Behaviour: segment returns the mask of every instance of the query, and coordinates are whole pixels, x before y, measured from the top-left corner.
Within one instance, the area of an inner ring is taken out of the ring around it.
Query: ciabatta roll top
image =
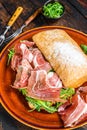
[[[40,33],[36,34],[33,36],[33,40],[44,56],[49,62],[58,75],[62,81],[65,87],[71,87],[76,88],[80,86],[85,82],[87,81],[87,57],[76,42],[63,30],[59,29],[52,29],[54,30],[50,30],[39,32]]]

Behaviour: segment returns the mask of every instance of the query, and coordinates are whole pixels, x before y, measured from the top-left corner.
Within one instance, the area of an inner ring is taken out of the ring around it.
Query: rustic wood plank
[[[44,3],[48,0],[30,0],[33,4],[34,5],[38,7],[40,7],[44,5]]]
[[[17,6],[22,6],[24,9],[22,13],[14,25],[15,27],[17,22],[18,27],[17,25],[16,29],[15,29],[12,27],[13,30],[15,30],[22,25],[29,16],[34,13],[34,12],[39,6],[35,4],[34,5],[31,1],[27,0],[26,1],[25,3],[25,0],[20,1],[22,0],[20,0],[16,2],[13,1],[15,0],[10,0],[8,3],[7,0],[4,0],[4,3],[3,0],[1,0],[2,2],[2,3],[6,9],[9,13],[11,16],[14,9],[15,8],[19,7]],[[29,29],[44,25],[45,25],[45,21],[41,15],[39,16],[41,17],[37,17],[34,21],[35,22],[31,22],[28,26],[29,27],[27,27],[23,30],[25,31]]]
[[[4,6],[11,16],[14,9],[15,11],[15,8],[19,7],[17,6],[22,6],[23,7],[23,11],[19,18],[17,22],[18,26],[20,23],[20,25],[24,23],[23,22],[27,19],[29,15],[31,15],[32,12],[34,7],[32,3],[31,5],[31,2],[28,0],[24,1],[26,0],[21,0],[23,1],[19,0],[15,2],[13,1],[15,0],[10,0],[9,2],[6,0],[4,0],[4,3],[3,0],[1,0]]]
[[[15,2],[13,0],[11,0],[8,3],[7,0],[4,0],[4,2],[2,1],[3,4],[6,9],[9,12],[10,15],[12,15],[12,13],[14,9],[17,8],[18,6],[22,6],[24,10],[23,11],[22,13],[16,22],[18,24],[18,28],[20,26],[23,24],[25,20],[35,11],[34,5],[30,1],[27,0],[26,3],[25,0],[23,0],[21,1],[21,0],[19,0],[19,1]],[[35,27],[35,24],[33,23],[30,25],[25,30],[30,29],[31,27],[33,28],[33,27]],[[16,24],[13,25],[16,26]],[[13,30],[16,30],[12,28]],[[13,6],[13,9],[12,6]],[[14,6],[13,5],[14,5]],[[17,29],[17,28],[16,28]]]
[[[4,2],[0,3],[0,34],[3,33],[4,29],[5,31],[5,27],[6,27],[9,20],[16,9],[16,7],[13,11],[12,10],[10,15],[9,13],[5,7],[4,7],[3,3]],[[13,33],[14,31],[18,26],[19,25],[15,22],[11,29],[9,31],[6,35],[7,36]],[[16,22],[18,20],[17,18]]]
[[[87,0],[75,0],[71,1],[73,0],[68,0],[71,4],[72,2],[72,6],[73,4],[80,12],[86,19],[87,17]]]
[[[82,15],[84,14],[87,13],[87,12],[84,12],[82,11],[80,15],[80,13],[79,8],[85,8],[83,7],[87,5],[80,2],[82,2],[86,3],[87,0],[72,0],[74,1],[67,0],[59,0],[64,4],[65,8],[65,12],[63,17],[62,18],[55,21],[52,21],[44,18],[42,14],[41,14],[33,21],[29,24],[30,25],[23,30],[26,31],[26,30],[40,26],[51,25],[65,26],[77,29],[83,32],[87,33],[87,22],[86,17],[85,17]],[[9,19],[15,10],[18,6],[22,6],[24,8],[23,12],[17,20],[9,32],[8,35],[14,32],[14,30],[15,30],[23,24],[24,22],[37,8],[42,6],[46,0],[15,0],[17,1],[11,0],[0,0],[0,32],[2,32],[2,28],[6,25]],[[1,120],[0,127],[2,128],[3,123],[4,122],[6,122],[6,118],[8,121],[7,123],[9,127],[7,130],[11,129],[11,122],[15,130],[33,130],[35,129],[26,126],[20,123],[14,119],[10,117],[8,113],[4,111],[4,110],[1,106],[0,111],[1,115],[0,116],[1,117],[0,119],[3,117],[3,122]],[[78,7],[76,6],[75,5],[75,1],[79,1],[79,5],[82,5]],[[87,128],[87,126],[84,126],[82,129],[86,130]],[[79,130],[81,129],[77,129],[75,130]],[[3,115],[1,118],[2,113]]]
[[[3,25],[5,25],[9,18],[10,17],[9,14],[1,3],[0,4],[0,15],[1,25],[3,22]]]
[[[86,22],[87,22],[82,15],[78,12],[77,11],[72,5],[67,2],[67,0],[62,0],[60,1],[64,4],[65,8],[65,12],[64,15],[61,19],[54,21],[52,21],[45,19],[40,13],[39,17],[38,17],[25,28],[24,31],[26,31],[26,30],[40,26],[49,25],[56,25],[61,26],[59,25],[66,26],[77,29],[86,33],[87,33]],[[10,0],[8,3],[7,0],[4,0],[4,3],[3,0],[1,0],[2,2],[2,3],[6,9],[9,13],[11,15],[15,7],[16,9],[19,6],[23,6],[24,10],[23,12],[16,22],[13,28],[11,29],[15,30],[15,27],[16,29],[20,26],[24,23],[24,22],[36,9],[37,8],[41,5],[42,2],[42,4],[47,0],[36,0],[34,3],[34,0],[29,0],[31,1],[27,0],[26,1],[24,0],[19,0],[16,2],[13,1],[15,0]],[[17,27],[16,28],[16,23],[17,23]]]
[[[76,29],[85,33],[87,33],[87,21],[77,10],[74,6],[67,2],[67,0],[62,0],[60,1],[64,4],[65,8],[65,12],[63,17],[57,20],[52,23],[52,22],[48,20],[48,25],[52,25],[65,26]]]
[[[0,33],[2,33],[4,29],[4,27],[7,23],[8,20],[10,16],[9,15],[1,3],[0,4]]]

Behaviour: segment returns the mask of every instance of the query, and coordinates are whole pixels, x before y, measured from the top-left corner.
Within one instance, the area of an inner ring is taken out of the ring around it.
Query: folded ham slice
[[[62,85],[60,80],[57,75],[53,72],[49,72],[47,75],[47,72],[44,70],[39,70],[35,71],[31,71],[31,76],[30,76],[27,89],[28,89],[28,96],[32,97],[36,99],[39,99],[53,101],[64,101],[59,98],[60,92],[60,88],[62,88]]]
[[[65,128],[66,127],[72,127],[81,122],[85,120],[87,120],[87,90],[83,97],[82,93],[79,92],[79,90],[77,90],[77,93],[73,96],[71,101],[66,103],[59,107],[58,112],[61,116],[62,121],[63,120]],[[84,91],[84,87],[86,89],[84,86],[83,89]],[[82,88],[81,89],[82,91]]]
[[[11,61],[11,68],[15,71],[17,72],[15,81],[14,82],[13,87],[17,89],[22,88],[26,88],[27,92],[27,96],[37,99],[43,100],[46,101],[59,102],[64,102],[65,100],[60,99],[60,93],[61,89],[63,86],[61,81],[57,74],[53,71],[51,66],[50,65],[44,58],[39,49],[35,47],[33,47],[34,43],[35,42],[30,42],[25,40],[23,41],[22,41],[14,47],[15,51],[15,53]],[[87,118],[87,87],[80,87],[72,98],[72,99],[65,103],[61,106],[59,107],[58,112],[60,115],[64,123],[64,126],[67,127],[71,127],[77,124],[82,121],[86,120]],[[64,72],[64,77],[65,81],[67,79]],[[64,36],[68,37],[64,31]],[[60,31],[58,31],[58,34],[60,34]],[[70,79],[68,83],[70,84]],[[46,48],[45,51],[46,52],[47,52]],[[79,76],[79,72],[78,70],[78,74]],[[56,31],[55,29],[53,32]],[[60,45],[58,42],[57,45],[58,43],[60,47]],[[56,61],[56,59],[53,60]],[[75,69],[74,73],[76,71]],[[70,75],[68,76],[71,76],[71,73]],[[54,34],[53,37],[54,39]],[[61,37],[62,39],[62,34]],[[60,63],[59,66],[60,68]],[[71,71],[72,73],[72,68]],[[75,77],[76,79],[76,74]],[[65,42],[64,44],[66,44]],[[41,45],[43,45],[42,43]],[[83,53],[82,55],[84,55]],[[71,58],[70,60],[72,60]],[[70,78],[72,77],[68,77]],[[58,39],[58,36],[57,37]],[[49,55],[48,56],[49,58]],[[85,71],[84,72],[85,74]],[[73,75],[73,72],[72,74]]]
[[[15,47],[15,53],[12,59],[11,64],[12,69],[16,71],[17,72],[16,77],[16,81],[15,79],[13,87],[17,89],[22,88],[26,88],[28,92],[28,96],[29,96],[36,99],[41,99],[43,100],[55,102],[56,101],[60,101],[64,102],[66,100],[62,100],[59,98],[60,92],[60,90],[63,86],[61,81],[57,75],[52,69],[52,68],[48,62],[46,61],[41,53],[38,48],[32,46],[35,44],[33,42],[25,41],[21,41],[21,43],[17,44]],[[27,44],[29,43],[29,45]]]
[[[42,55],[38,48],[33,48],[32,50],[33,58],[33,62],[32,60],[33,64],[34,70],[47,70],[45,71],[50,72],[48,71],[52,69],[49,63],[49,62],[46,61]]]
[[[15,53],[15,54],[12,59],[11,66],[12,69],[17,71],[16,78],[15,82],[14,83],[13,87],[18,88],[25,88],[26,87],[28,83],[28,79],[30,74],[30,71],[33,69],[31,65],[30,64],[30,63],[32,59],[32,54],[27,47],[26,44],[23,44],[24,42],[21,44],[19,45],[21,46],[17,45],[16,44]],[[20,49],[20,54],[19,52]],[[17,51],[16,49],[17,47]],[[28,45],[28,42],[27,43]]]

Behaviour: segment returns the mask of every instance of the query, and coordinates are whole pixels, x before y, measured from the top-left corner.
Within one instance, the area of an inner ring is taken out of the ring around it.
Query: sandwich
[[[65,87],[68,87],[77,88],[83,84],[83,83],[87,81],[87,57],[76,42],[63,30],[57,29],[53,29],[55,30],[49,30],[41,32],[33,36],[33,40],[45,57],[49,62],[58,75],[62,81]]]
[[[30,110],[30,111],[35,110],[39,111],[44,110],[50,113],[53,113],[58,111],[61,113],[62,104],[63,105],[67,106],[65,104],[71,105],[71,98],[73,103],[73,101],[74,101],[72,97],[76,94],[75,98],[81,97],[77,95],[81,93],[78,90],[82,84],[83,85],[86,81],[87,83],[87,57],[76,42],[70,37],[68,33],[67,34],[64,30],[58,29],[51,29],[53,30],[48,30],[42,31],[32,36],[32,41],[24,40],[15,45],[14,49],[14,53],[10,53],[13,54],[11,61],[11,66],[12,70],[16,72],[16,75],[15,80],[12,86],[14,88],[19,90],[25,97],[28,103]],[[79,114],[78,114],[78,118],[83,117],[81,116],[87,114],[87,109],[84,114],[84,108],[83,106],[83,111],[82,115],[79,116]],[[82,100],[84,104],[87,104]],[[71,125],[74,123],[74,119],[72,123]],[[68,125],[66,124],[66,126],[70,126]]]

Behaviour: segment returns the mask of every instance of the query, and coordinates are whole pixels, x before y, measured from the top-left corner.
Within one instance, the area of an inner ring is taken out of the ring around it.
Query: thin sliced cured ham
[[[11,64],[12,69],[16,70],[17,72],[16,79],[14,83],[13,87],[18,88],[25,88],[28,84],[28,80],[30,73],[31,70],[33,69],[31,65],[30,64],[31,59],[30,55],[33,55],[31,53],[25,44],[20,44],[20,48],[18,44],[18,49],[19,47],[21,51],[20,54],[17,54],[17,50],[16,52],[12,59],[12,63],[11,61],[12,66]]]
[[[82,87],[78,88],[77,93],[81,95],[81,96],[85,101],[87,104],[87,86],[84,87],[83,85]]]
[[[15,71],[17,71],[18,66],[21,65],[22,57],[23,56],[19,54],[19,55],[15,53],[15,55],[13,55],[11,62],[11,68]]]
[[[60,114],[62,119],[64,123],[64,126],[67,127],[72,127],[81,122],[87,119],[87,102],[82,98],[80,94],[76,93],[72,98],[71,102],[69,104],[69,102],[64,104],[61,106],[60,107],[58,110],[59,114]]]
[[[20,44],[15,46],[16,51],[15,52],[14,56],[12,60],[12,69],[17,70],[16,79],[14,83],[13,87],[17,89],[22,88],[27,88],[28,92],[28,96],[29,96],[36,99],[40,99],[48,101],[53,101],[53,102],[57,101],[61,101],[64,102],[64,100],[61,100],[59,97],[60,93],[60,89],[63,87],[62,83],[59,78],[55,72],[51,72],[49,71],[53,69],[52,68],[49,63],[45,60],[38,48],[32,46],[35,44],[32,42],[22,41]],[[29,42],[29,46],[28,44]],[[21,57],[18,57],[19,56]],[[18,62],[19,61],[21,62]]]
[[[39,99],[53,101],[60,101],[60,99],[63,103],[64,100],[62,100],[59,98],[60,92],[60,88],[62,88],[62,84],[60,80],[57,75],[53,72],[53,74],[50,75],[52,76],[48,76],[47,72],[44,70],[38,70],[36,71],[31,71],[31,76],[29,77],[28,88],[27,86],[28,92],[28,96],[32,97],[36,99]],[[51,81],[48,80],[52,79],[51,80]],[[48,72],[51,73],[52,73],[52,72]]]
[[[32,51],[33,57],[33,63],[34,69],[39,70],[39,69],[42,70],[46,70],[48,72],[50,72],[48,71],[52,69],[49,63],[45,60],[40,51],[36,48],[35,47]]]
[[[23,44],[27,46],[28,47],[33,47],[34,44],[35,43],[27,40],[23,40],[21,41],[17,44],[14,46],[15,52],[16,53],[20,54],[21,52],[21,48],[19,47]]]
[[[30,73],[30,72],[32,69],[31,65],[29,63],[26,59],[23,59],[21,64],[22,65],[18,66],[16,77],[16,79],[13,86],[15,88],[26,88],[26,87],[28,84],[28,80]]]
[[[33,41],[35,42],[37,46],[45,57],[49,62],[58,75],[62,81],[65,87],[67,88],[71,87],[72,88],[77,88],[87,81],[87,57],[81,49],[77,42],[72,39],[73,38],[69,36],[67,32],[61,29],[53,29],[49,30],[45,30],[40,32],[36,34],[32,37]]]
[[[87,94],[87,86],[83,87],[85,86],[81,87],[78,89],[78,92],[82,92]]]
[[[14,47],[15,51],[15,53],[11,61],[11,68],[15,71],[17,72],[15,81],[14,82],[13,87],[17,89],[22,88],[26,88],[27,92],[25,96],[31,97],[32,98],[46,101],[50,101],[53,103],[57,102],[64,103],[64,104],[59,107],[58,112],[60,115],[62,120],[63,120],[65,128],[66,127],[71,127],[87,119],[87,87],[83,88],[84,87],[79,87],[81,88],[77,89],[76,94],[70,99],[66,99],[69,101],[64,100],[60,98],[61,94],[61,90],[63,86],[61,81],[57,74],[53,71],[52,72],[52,68],[49,63],[45,59],[39,49],[34,46],[34,42],[30,42],[26,40],[25,40],[23,41],[22,41]],[[44,52],[45,55],[47,52],[48,60],[49,61],[50,58],[50,61],[51,65],[54,64],[54,69],[56,70],[55,67],[55,62],[57,58],[57,54],[56,56],[53,51],[49,47],[49,45],[47,45],[49,49],[47,50],[55,57],[53,61],[52,58],[54,57],[48,55],[49,54],[46,49],[45,47]],[[62,74],[63,80],[67,79],[65,75],[67,74],[67,70],[65,71],[63,71],[63,76]],[[60,69],[60,63],[64,63],[59,61],[57,62],[57,67],[59,67]],[[71,79],[70,74],[71,76],[70,70],[69,72],[69,79]],[[72,68],[76,68],[71,65],[71,71],[72,73]],[[70,83],[71,85],[71,82],[68,82],[68,85],[65,86],[69,86]],[[62,66],[60,70],[59,72],[62,72]],[[49,42],[50,38],[49,40],[47,39],[46,43]],[[51,38],[52,43],[54,41],[56,44],[55,40],[52,40]],[[63,57],[63,60],[66,62],[65,58]],[[64,69],[67,67],[63,64],[61,65],[64,65]],[[59,48],[56,49],[55,45],[55,48],[57,52]],[[73,63],[73,60],[69,58],[68,59],[68,60],[72,60]],[[62,51],[62,53],[64,57],[64,55],[63,52],[65,51]],[[40,43],[42,46],[43,49],[43,44]],[[55,37],[52,34],[53,38]],[[76,76],[74,72],[75,77],[76,79]],[[59,32],[58,32],[59,34],[61,33]],[[59,46],[61,46],[60,43]],[[76,84],[75,84],[76,86],[78,85]],[[72,83],[72,85],[71,88],[73,85]]]
[[[18,66],[21,65],[21,62],[23,58],[27,58],[26,59],[30,61],[28,62],[32,62],[33,56],[32,54],[27,47],[28,45],[28,47],[32,47],[34,44],[34,42],[30,42],[26,40],[22,40],[24,41],[21,41],[21,43],[15,45],[14,49],[15,51],[15,53],[12,58],[11,63],[11,67],[13,70],[17,70]],[[26,47],[26,45],[27,45],[27,46]]]
[[[40,65],[44,64],[46,62],[43,57],[40,51],[36,48],[35,47],[32,51],[33,57],[34,55],[33,62],[34,68],[35,68]]]
[[[58,78],[57,74],[53,72],[49,72],[47,75],[47,79],[48,79],[47,83],[49,84],[51,88],[62,88],[62,84],[60,79]]]

